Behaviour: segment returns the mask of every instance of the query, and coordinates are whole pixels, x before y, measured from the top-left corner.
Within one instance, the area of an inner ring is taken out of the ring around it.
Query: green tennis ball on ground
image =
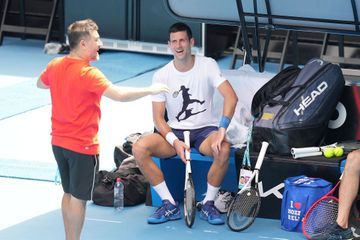
[[[344,151],[342,147],[336,147],[334,150],[334,155],[337,157],[341,157],[344,153]]]
[[[332,148],[326,148],[323,150],[323,154],[326,158],[330,158],[334,156],[334,149]]]

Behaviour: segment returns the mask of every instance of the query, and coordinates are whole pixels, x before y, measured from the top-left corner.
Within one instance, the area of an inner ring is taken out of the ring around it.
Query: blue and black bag
[[[339,66],[324,61],[320,59],[312,59],[301,69],[291,66],[283,70],[275,76],[261,88],[257,92],[253,97],[251,110],[252,114],[255,118],[252,133],[253,151],[258,152],[262,141],[269,142],[268,152],[275,154],[290,155],[290,148],[297,147],[320,146],[326,132],[328,123],[335,111],[338,102],[342,93],[345,83],[342,72]]]
[[[308,177],[304,175],[299,175],[301,176],[289,177],[284,181],[285,185],[282,202],[281,211],[281,228],[288,231],[293,231],[302,232],[302,221],[307,211],[316,201],[327,193],[332,189],[332,183],[320,178],[314,178]]]

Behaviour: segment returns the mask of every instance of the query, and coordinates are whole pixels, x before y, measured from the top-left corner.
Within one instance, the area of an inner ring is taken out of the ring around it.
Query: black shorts
[[[98,170],[99,166],[98,159],[98,155],[90,155],[78,153],[58,146],[53,145],[52,147],[55,158],[56,159],[61,178],[62,186],[65,193],[68,193],[77,198],[83,200],[92,200],[93,191],[95,179],[95,174]]]

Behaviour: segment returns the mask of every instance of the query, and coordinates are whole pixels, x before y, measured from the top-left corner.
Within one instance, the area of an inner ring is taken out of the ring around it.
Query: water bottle
[[[122,182],[121,183],[121,178],[117,178],[116,181],[114,188],[114,206],[115,210],[120,211],[124,208],[124,186]]]

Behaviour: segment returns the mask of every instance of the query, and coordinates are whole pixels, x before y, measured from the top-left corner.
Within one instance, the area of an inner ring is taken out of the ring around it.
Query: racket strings
[[[338,200],[332,197],[327,197],[329,198],[325,198],[319,202],[316,206],[311,209],[304,220],[304,222],[303,231],[309,235],[310,236],[326,231],[329,227],[331,225],[336,222],[337,215],[338,211]]]
[[[244,229],[251,225],[255,218],[259,210],[261,201],[258,193],[255,189],[251,188],[236,196],[233,205],[233,210],[230,214],[228,218],[230,226],[233,230],[239,230]]]
[[[251,188],[251,189],[245,191],[241,194],[239,196],[239,204],[236,205],[236,210],[244,216],[252,216],[253,214],[253,212],[255,209],[251,207],[258,202],[259,197],[257,192],[255,189]]]
[[[185,204],[185,213],[186,221],[190,222],[189,223],[194,220],[196,208],[195,197],[195,191],[192,183],[189,179],[186,184],[187,185],[185,193],[185,200],[184,198]]]
[[[187,209],[191,209],[195,203],[194,199],[195,197],[195,192],[193,188],[189,187],[188,189],[187,187],[186,194],[186,207]]]

